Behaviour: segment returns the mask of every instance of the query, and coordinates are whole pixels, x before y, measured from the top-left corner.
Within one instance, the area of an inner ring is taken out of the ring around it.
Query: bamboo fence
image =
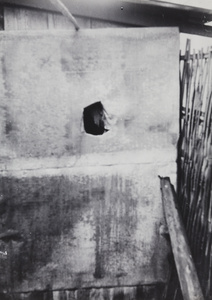
[[[179,159],[178,160],[178,199],[187,233],[191,250],[204,295],[207,300],[212,299],[212,48],[205,53],[202,50],[197,53],[190,51],[190,40],[187,40],[185,55],[180,57],[180,136],[178,148]]]
[[[189,244],[205,300],[212,300],[212,46],[205,54],[202,50],[197,53],[194,50],[191,54],[190,40],[187,40],[186,46],[185,55],[180,55],[180,136],[178,144],[178,197],[179,205],[186,230]],[[183,300],[175,265],[171,258],[173,268],[164,293],[163,299],[170,300]]]

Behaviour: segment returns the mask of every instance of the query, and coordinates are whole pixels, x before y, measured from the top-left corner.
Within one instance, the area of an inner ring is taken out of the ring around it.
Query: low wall
[[[19,32],[1,33],[0,59],[1,57],[0,90],[3,97],[0,114],[1,169],[0,232],[2,239],[0,243],[0,250],[7,254],[0,259],[0,285],[3,290],[8,289],[18,292],[49,289],[53,290],[104,287],[133,286],[166,283],[168,268],[167,256],[169,252],[168,245],[159,232],[164,222],[158,175],[166,175],[176,178],[176,146],[178,135],[178,29],[116,29],[46,32]],[[84,132],[82,117],[84,107],[100,100],[107,111],[109,132],[96,137]]]

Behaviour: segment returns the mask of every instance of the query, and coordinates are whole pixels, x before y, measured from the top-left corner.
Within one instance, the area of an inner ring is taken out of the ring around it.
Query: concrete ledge
[[[167,163],[165,164],[173,163],[176,159],[174,151],[171,149],[167,149],[159,150],[153,149],[155,150],[131,151],[118,152],[106,153],[100,153],[79,155],[71,156],[65,156],[58,158],[54,157],[36,158],[28,158],[6,159],[4,158],[2,163],[0,159],[0,170],[1,174],[5,174],[10,171],[33,170],[37,170],[42,169],[44,173],[46,169],[76,168],[83,168],[89,166],[104,166],[119,165],[142,164],[149,164],[153,163],[157,165]]]

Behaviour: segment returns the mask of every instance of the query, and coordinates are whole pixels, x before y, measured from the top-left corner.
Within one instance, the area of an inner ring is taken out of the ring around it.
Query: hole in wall
[[[107,119],[106,112],[102,103],[99,101],[100,102],[96,102],[84,108],[83,115],[84,128],[86,133],[94,135],[101,135],[110,130],[106,128]]]

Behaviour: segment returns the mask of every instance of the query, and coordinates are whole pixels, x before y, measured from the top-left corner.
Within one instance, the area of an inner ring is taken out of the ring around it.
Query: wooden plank
[[[161,189],[162,193],[162,198],[164,203],[164,207],[166,219],[169,231],[172,248],[181,288],[184,300],[204,300],[196,270],[188,243],[186,234],[183,223],[180,216],[177,205],[172,185],[169,178],[160,178]]]
[[[18,23],[19,27],[17,28],[20,30],[24,29],[27,30],[41,30],[46,29],[48,28],[47,19],[47,13],[34,10],[24,9],[20,9]],[[23,26],[22,24],[23,21]]]
[[[56,30],[65,29],[74,29],[73,24],[71,23],[69,19],[60,14],[54,13],[48,13],[48,28],[51,29],[58,29]],[[82,29],[91,28],[91,20],[90,18],[80,17],[76,17],[77,23],[78,23],[80,28]]]
[[[11,7],[6,7],[4,8],[5,20],[5,30],[16,30],[18,29],[17,22],[17,12],[20,11],[16,9]]]
[[[60,29],[74,29],[73,25],[69,19],[58,13],[53,13],[42,11],[34,10],[27,8],[19,7],[21,8],[8,6],[4,8],[5,22],[5,27],[4,25],[6,31],[11,30],[25,30]],[[76,19],[81,29],[82,28],[91,28],[91,22],[89,18],[76,17]]]
[[[5,29],[6,31],[11,30],[34,30],[47,29],[48,27],[48,14],[45,12],[21,8],[4,7],[4,11],[5,9],[4,15],[5,13]]]
[[[110,28],[119,27],[123,27],[123,24],[112,22],[105,21],[93,19],[91,19],[91,28]],[[128,27],[127,24],[126,27]]]

